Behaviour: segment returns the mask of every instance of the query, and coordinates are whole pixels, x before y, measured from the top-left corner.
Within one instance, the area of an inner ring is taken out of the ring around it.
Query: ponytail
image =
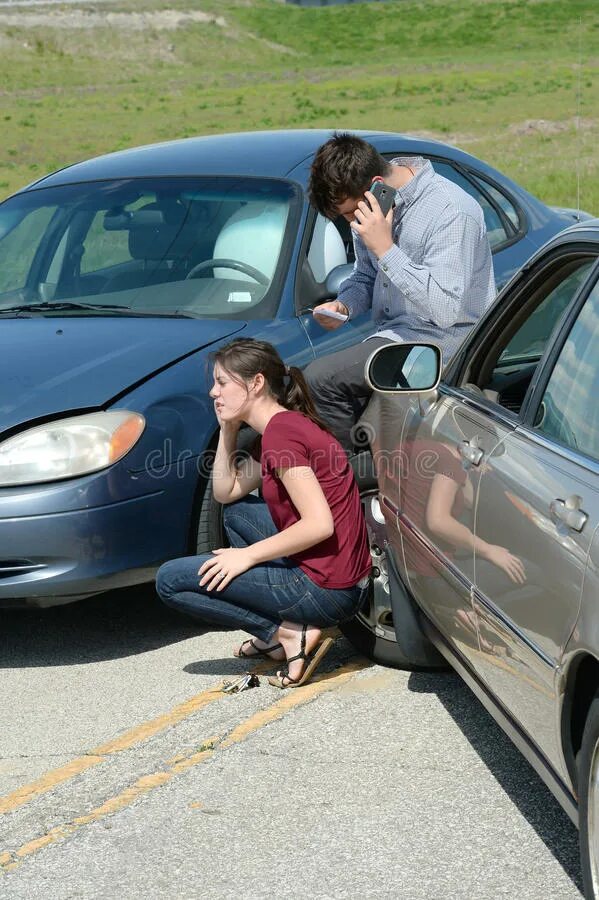
[[[320,417],[314,403],[308,386],[302,372],[298,367],[291,367],[286,367],[286,375],[284,378],[284,396],[281,400],[282,405],[288,409],[300,412],[303,414],[319,427],[326,431],[330,430]]]

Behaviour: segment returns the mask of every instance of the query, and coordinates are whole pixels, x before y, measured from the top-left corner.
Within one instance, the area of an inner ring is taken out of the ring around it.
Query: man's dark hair
[[[333,219],[337,217],[337,207],[347,199],[360,197],[369,188],[374,176],[385,176],[390,171],[390,165],[373,146],[357,136],[346,132],[337,132],[319,148],[312,163],[310,181],[308,190],[310,202],[320,213],[328,218]]]

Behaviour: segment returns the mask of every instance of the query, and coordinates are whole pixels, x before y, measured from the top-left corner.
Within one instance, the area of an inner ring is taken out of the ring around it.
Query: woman
[[[175,560],[162,566],[157,575],[157,590],[163,601],[212,625],[245,630],[255,637],[242,643],[234,655],[245,658],[264,655],[287,662],[287,667],[268,681],[283,689],[306,683],[333,642],[329,639],[321,642],[321,629],[352,617],[365,598],[371,561],[358,489],[344,451],[317,416],[300,369],[286,367],[272,345],[252,339],[236,339],[213,354],[214,374],[212,396],[221,430],[213,469],[213,497],[225,506],[224,523],[231,546],[200,556]],[[260,434],[260,452],[235,465],[238,432],[244,422]],[[264,501],[250,495],[261,485]]]

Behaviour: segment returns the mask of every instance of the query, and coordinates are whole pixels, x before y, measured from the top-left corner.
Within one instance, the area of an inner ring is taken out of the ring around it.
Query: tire
[[[211,472],[198,486],[192,517],[192,524],[190,536],[190,552],[198,555],[210,552],[216,548],[229,546],[223,522],[223,505],[216,501],[213,494],[212,476]],[[240,456],[249,452],[256,439],[257,433],[247,426],[240,432],[237,451]],[[207,460],[214,455],[217,437],[215,436],[212,447],[207,452]],[[207,461],[205,466],[211,470],[211,463]]]
[[[372,560],[372,575],[368,596],[362,608],[352,620],[340,624],[340,630],[356,649],[375,662],[390,667],[403,669],[446,668],[447,664],[421,631],[415,609],[392,561],[387,554],[386,524],[378,501],[378,487],[371,456],[369,463],[363,452],[358,458],[352,458],[352,465],[359,488],[365,517]],[[400,621],[401,639],[398,643],[395,625]]]
[[[223,522],[223,506],[214,499],[212,485],[212,476],[208,477],[202,492],[196,505],[195,522],[192,532],[193,552],[197,555],[208,553],[216,548],[227,546]]]
[[[584,895],[587,900],[598,900],[599,896],[599,695],[596,695],[590,707],[585,726],[580,753],[578,757],[579,779],[579,809],[580,853]]]
[[[385,549],[384,528],[384,520],[378,506],[378,489],[368,488],[360,492],[366,520],[373,568],[368,598],[360,611],[352,620],[340,624],[340,629],[356,649],[374,661],[386,666],[403,669],[414,667],[401,651],[396,640],[391,602],[388,561]]]

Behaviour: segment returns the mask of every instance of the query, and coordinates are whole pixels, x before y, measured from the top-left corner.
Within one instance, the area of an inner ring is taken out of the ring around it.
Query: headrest
[[[216,240],[213,256],[217,259],[228,258],[248,263],[269,278],[273,275],[280,253],[287,219],[288,207],[287,202],[259,201],[250,201],[232,214],[224,224]],[[251,277],[233,270],[222,268],[215,268],[214,275],[218,278],[231,278],[253,282]]]
[[[312,269],[314,277],[317,282],[323,283],[328,275],[336,266],[347,264],[347,256],[343,240],[334,223],[319,214],[316,220],[308,256],[308,261]]]

